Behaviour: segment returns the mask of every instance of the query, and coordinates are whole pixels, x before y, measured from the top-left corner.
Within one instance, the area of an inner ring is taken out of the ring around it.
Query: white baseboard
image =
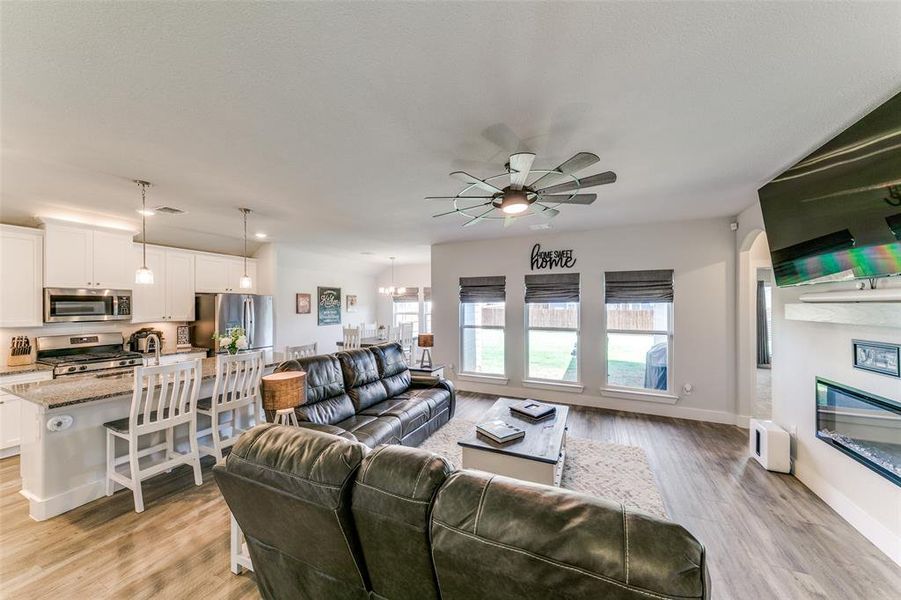
[[[898,565],[901,566],[901,539],[825,480],[815,471],[804,468],[805,465],[794,462],[794,476],[819,497],[859,532]]]
[[[508,387],[500,390],[497,385],[482,385],[476,382],[455,378],[454,383],[458,390],[495,395],[528,398],[569,405],[582,406],[694,420],[734,425],[738,425],[739,417],[732,412],[718,411],[632,399],[581,395],[544,389]],[[743,417],[746,428],[748,417]]]
[[[105,496],[105,481],[99,480],[77,487],[59,495],[48,498],[41,498],[23,489],[18,492],[29,501],[29,516],[36,521],[42,521],[64,513],[101,497]]]

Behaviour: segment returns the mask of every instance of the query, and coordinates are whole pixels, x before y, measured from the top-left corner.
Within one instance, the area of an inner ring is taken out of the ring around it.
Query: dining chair
[[[345,327],[343,330],[343,350],[357,349],[361,347],[361,329],[358,327]]]
[[[409,364],[411,362],[413,353],[413,323],[403,323],[399,328],[400,332],[397,340],[401,345],[402,350]]]
[[[209,419],[209,427],[197,432],[202,442],[198,445],[202,455],[212,455],[218,460],[222,459],[224,450],[232,446],[247,428],[241,415],[242,409],[252,417],[255,425],[263,422],[260,386],[263,369],[262,352],[251,352],[232,355],[220,354],[216,357],[216,376],[212,396],[198,401],[198,415],[203,415]],[[221,416],[230,414],[230,420],[223,420]]]
[[[365,323],[361,325],[361,338],[365,339],[368,338],[373,338],[377,336],[378,327],[378,323]]]
[[[294,346],[286,346],[285,351],[285,360],[289,360],[318,355],[318,341],[310,344]]]
[[[136,367],[134,373],[134,387],[129,417],[105,423],[106,433],[106,496],[112,496],[116,482],[132,490],[136,512],[144,512],[142,481],[182,464],[192,465],[195,485],[202,485],[202,479],[197,434],[197,404],[202,376],[201,358],[169,365],[143,366]],[[175,427],[187,424],[189,449],[185,452],[176,451],[174,444]],[[139,448],[139,441],[151,434],[162,435],[163,441],[144,448]],[[141,468],[140,459],[163,452],[165,459]],[[116,439],[124,440],[127,445],[127,453],[121,456],[116,455]],[[119,467],[128,463],[127,475]]]

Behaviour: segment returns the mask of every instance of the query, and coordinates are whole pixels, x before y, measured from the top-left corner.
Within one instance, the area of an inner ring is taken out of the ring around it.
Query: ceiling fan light
[[[526,211],[530,204],[526,194],[520,191],[508,191],[504,196],[501,202],[500,207],[502,211],[507,214],[519,214]]]
[[[502,211],[507,214],[519,214],[524,212],[528,209],[528,204],[522,203],[510,203],[502,206]]]

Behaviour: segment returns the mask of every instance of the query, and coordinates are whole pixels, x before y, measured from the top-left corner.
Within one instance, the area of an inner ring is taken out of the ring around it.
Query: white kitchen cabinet
[[[132,254],[132,232],[93,228],[77,224],[64,224],[51,220],[44,220],[44,287],[65,288],[131,289],[133,285]]]
[[[51,224],[47,224],[45,228],[44,251],[44,287],[75,288],[93,287],[93,263],[92,252],[93,232],[86,227]]]
[[[132,289],[134,282],[134,275],[135,271],[132,267],[131,252],[133,235],[129,233],[94,230],[93,234],[92,249],[93,287],[108,289]]]
[[[239,284],[244,272],[244,258],[199,254],[195,258],[195,284],[197,292],[222,293],[232,292],[237,293],[254,293],[256,282],[256,262],[252,259],[247,260],[247,271],[254,283],[254,289],[242,289]]]
[[[147,265],[154,274],[154,284],[134,284],[132,294],[133,313],[132,322],[137,323],[168,321],[194,321],[194,254],[186,251],[148,246],[146,255]],[[131,271],[135,270],[142,265],[142,248],[140,244],[134,244]]]
[[[22,418],[22,405],[25,401],[12,394],[0,391],[0,458],[4,458],[18,454],[21,441],[23,423]],[[0,377],[0,386],[52,379],[52,372],[47,370],[10,375]]]
[[[193,321],[195,317],[195,256],[189,252],[167,249],[166,254],[165,280],[166,284],[166,320],[181,321]]]
[[[154,284],[134,284],[132,291],[132,323],[158,322],[163,320],[166,313],[166,281],[164,272],[166,264],[166,251],[162,248],[148,247],[146,255],[147,266],[154,272]],[[133,270],[137,270],[143,263],[142,245],[135,244],[132,250],[132,264]]]
[[[40,230],[6,225],[0,225],[0,279],[3,283],[0,287],[0,327],[20,327],[41,326],[43,321],[42,309],[43,265],[43,235]]]

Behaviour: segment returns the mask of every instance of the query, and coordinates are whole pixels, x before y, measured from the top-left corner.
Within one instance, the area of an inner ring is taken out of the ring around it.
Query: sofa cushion
[[[340,396],[345,393],[344,379],[339,361],[332,355],[318,355],[284,362],[276,367],[275,372],[290,371],[305,371],[306,404],[313,404],[329,398]]]
[[[388,394],[381,382],[378,366],[374,354],[368,349],[357,349],[337,353],[337,358],[340,363],[345,385],[356,412],[360,411],[387,398]]]
[[[358,441],[356,437],[351,433],[339,427],[332,425],[315,423],[302,421],[297,425],[302,428],[318,431],[334,435],[353,441]]]
[[[411,399],[424,403],[429,407],[429,419],[433,418],[442,412],[449,409],[450,401],[450,392],[443,388],[430,388],[412,391],[410,395]]]
[[[323,400],[312,404],[304,404],[295,408],[295,413],[300,421],[305,421],[322,424],[334,424],[351,416],[356,412],[350,398],[347,394],[342,393],[341,395]]]
[[[400,442],[401,436],[401,424],[400,420],[392,416],[377,417],[366,415],[354,415],[336,424],[336,425],[352,434],[361,442],[371,448],[381,444],[396,444]]]
[[[374,597],[395,600],[436,600],[440,597],[430,557],[429,520],[432,499],[451,471],[451,467],[445,459],[437,455],[417,449],[400,446],[380,446],[365,458],[357,475],[351,504]]]
[[[430,406],[424,399],[408,398],[406,399],[389,399],[374,405],[358,413],[362,415],[383,416],[393,416],[400,420],[402,437],[424,425],[430,419]]]
[[[356,472],[368,449],[361,444],[309,429],[267,424],[255,427],[241,436],[224,462],[214,467],[214,475],[226,502],[245,535],[255,571],[255,578],[263,598],[340,598],[365,600],[368,596],[368,580],[350,508],[350,495]]]
[[[708,598],[704,548],[680,525],[629,510],[617,503],[565,490],[476,471],[461,471],[451,475],[436,496],[431,525],[433,558],[443,600],[489,597],[498,600],[517,600],[522,597],[597,598]]]
[[[411,376],[401,345],[396,343],[390,343],[370,348],[377,362],[380,376],[389,397],[396,396],[406,391],[410,387]]]

